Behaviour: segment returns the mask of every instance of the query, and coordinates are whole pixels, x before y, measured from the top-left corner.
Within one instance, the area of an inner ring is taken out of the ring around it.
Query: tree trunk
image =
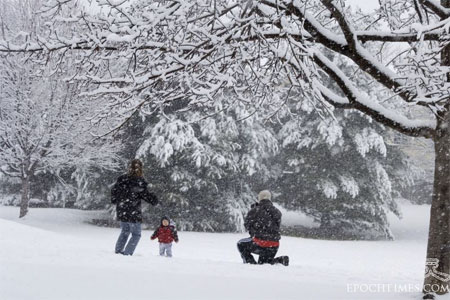
[[[450,193],[450,132],[449,127],[439,130],[435,142],[435,148],[436,154],[433,199],[431,209],[427,256],[426,271],[423,291],[427,294],[444,294],[450,291]],[[446,121],[448,127],[450,124],[450,112],[446,111]],[[426,299],[432,299],[432,295],[428,295]]]
[[[433,293],[440,294],[444,294],[450,291],[450,194],[450,130],[447,128],[438,131],[435,141],[435,150],[436,154],[435,165],[434,186],[430,217],[430,223],[427,253],[426,271],[423,291],[427,294]],[[447,125],[450,125],[450,113],[446,111]]]
[[[447,99],[443,112],[437,114],[437,128],[436,135],[434,139],[436,156],[435,161],[435,168],[433,194],[430,217],[430,223],[427,252],[426,270],[423,291],[425,294],[424,299],[434,299],[434,294],[444,294],[450,292],[450,99]],[[441,51],[441,66],[450,66],[450,45],[448,45]],[[441,0],[441,4],[445,7],[450,7],[450,0]],[[447,73],[447,81],[450,82],[450,73]]]
[[[20,213],[19,218],[20,218],[24,217],[27,213],[28,212],[29,200],[29,191],[30,183],[29,176],[26,176],[22,177],[22,191],[20,209]]]

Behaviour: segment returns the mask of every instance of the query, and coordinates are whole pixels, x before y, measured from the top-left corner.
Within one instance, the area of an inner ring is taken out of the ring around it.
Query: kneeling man
[[[275,257],[279,247],[281,218],[282,214],[273,204],[271,201],[271,193],[267,190],[263,190],[258,195],[258,201],[257,205],[253,205],[246,217],[244,222],[245,228],[250,232],[250,238],[239,240],[237,246],[244,263],[255,264],[257,263],[253,257],[252,253],[259,255],[258,264],[263,264],[267,263],[272,264],[280,263],[286,266],[289,264],[289,257],[287,256]]]

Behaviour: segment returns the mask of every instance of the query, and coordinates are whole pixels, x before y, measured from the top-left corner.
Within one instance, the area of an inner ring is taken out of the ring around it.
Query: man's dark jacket
[[[123,222],[127,222],[138,223],[142,222],[142,218],[141,201],[143,200],[153,205],[157,205],[158,201],[156,196],[148,191],[147,187],[147,183],[143,177],[133,176],[126,174],[118,178],[111,191],[111,202],[116,205],[117,218]]]
[[[251,236],[261,240],[272,241],[279,241],[281,237],[280,235],[281,213],[272,203],[270,200],[264,199],[259,202],[259,204],[250,209],[245,219],[244,226],[249,232]]]

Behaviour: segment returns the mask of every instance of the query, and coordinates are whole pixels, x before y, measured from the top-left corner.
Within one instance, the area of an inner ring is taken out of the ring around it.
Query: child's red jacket
[[[158,227],[152,235],[151,238],[153,240],[157,238],[160,243],[172,243],[173,241],[178,242],[178,237],[177,232],[174,226],[172,225],[166,226],[160,225],[162,226]]]

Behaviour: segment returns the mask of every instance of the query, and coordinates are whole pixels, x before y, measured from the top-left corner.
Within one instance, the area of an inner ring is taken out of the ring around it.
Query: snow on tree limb
[[[436,126],[435,122],[419,120],[410,120],[398,112],[391,110],[385,108],[374,100],[370,100],[361,94],[344,73],[340,70],[320,52],[316,51],[313,55],[316,62],[328,74],[331,76],[341,89],[348,99],[347,104],[344,98],[334,94],[323,86],[319,87],[326,100],[334,105],[341,108],[354,109],[358,110],[370,116],[379,122],[395,130],[407,135],[414,136],[420,136],[429,138],[433,137]]]
[[[423,5],[430,9],[442,19],[444,19],[450,17],[450,9],[448,8],[443,7],[440,3],[434,0],[419,0]]]
[[[403,88],[404,84],[398,80],[398,76],[390,69],[379,63],[375,57],[360,44],[362,40],[367,39],[377,41],[401,41],[405,39],[418,41],[423,40],[423,37],[430,39],[435,37],[433,32],[429,33],[426,29],[419,33],[415,32],[406,34],[400,33],[390,33],[382,32],[378,35],[372,32],[360,32],[354,30],[346,20],[344,15],[334,2],[326,0],[322,1],[327,7],[339,24],[344,36],[332,32],[324,27],[313,17],[308,13],[304,3],[300,1],[285,1],[289,3],[284,6],[275,1],[266,0],[261,2],[273,8],[283,9],[289,13],[296,15],[299,19],[304,21],[303,26],[315,40],[331,50],[348,57],[352,60],[363,70],[369,74],[388,89],[396,91],[401,98],[407,102],[414,103],[425,107],[429,107],[431,101],[418,101],[414,99],[418,96],[414,92]],[[450,24],[450,18],[448,22],[440,22],[438,27],[441,33],[445,32],[445,28]],[[433,31],[438,28],[432,28]],[[296,35],[291,37],[297,38]],[[359,32],[361,36],[357,36]]]
[[[364,42],[372,41],[387,42],[417,42],[421,40],[421,36],[415,32],[397,33],[390,32],[368,31],[355,31],[356,37],[359,41]],[[424,33],[422,39],[426,41],[439,41],[442,36],[444,32],[442,29],[437,31]]]
[[[70,49],[79,50],[83,58],[80,65],[90,71],[76,78],[86,80],[97,88],[89,92],[92,97],[114,94],[111,107],[127,106],[125,118],[129,117],[133,109],[143,109],[145,102],[150,103],[153,108],[171,103],[169,99],[178,99],[183,96],[198,103],[212,100],[219,89],[229,88],[251,97],[257,107],[261,100],[269,98],[274,85],[288,81],[305,91],[309,89],[308,95],[319,95],[341,107],[347,107],[355,104],[339,102],[322,86],[312,84],[317,71],[306,53],[325,53],[329,50],[353,61],[355,65],[381,83],[387,91],[400,97],[405,102],[405,107],[416,105],[438,111],[448,93],[439,77],[446,70],[436,69],[434,62],[441,46],[448,43],[445,33],[449,23],[446,19],[426,25],[415,25],[407,29],[387,31],[361,30],[355,24],[350,14],[332,0],[303,1],[299,0],[291,1],[262,0],[258,1],[247,1],[244,7],[225,1],[217,1],[214,7],[203,1],[167,1],[159,3],[137,2],[136,7],[125,8],[102,1],[102,6],[110,9],[109,14],[68,16],[55,18],[49,36],[22,44],[0,41],[0,52],[40,52],[47,53]],[[366,42],[416,42],[411,48],[422,50],[424,41],[435,41],[440,46],[417,53],[408,53],[414,60],[402,62],[398,68],[387,67],[371,50]],[[81,30],[78,34],[69,37],[55,30],[58,22],[74,24]],[[396,123],[390,120],[393,125],[398,124],[402,130],[415,126],[403,120]],[[422,131],[410,134],[430,137],[430,126]],[[58,9],[67,1],[53,1],[54,7]],[[323,68],[323,61],[315,56],[313,61]],[[370,114],[380,113],[379,108],[371,107]],[[328,12],[330,16],[319,16],[323,12]],[[131,100],[128,107],[123,99]],[[347,98],[351,99],[356,96],[351,93]],[[296,67],[289,70],[286,64]],[[352,91],[343,88],[344,93]],[[120,67],[112,66],[119,63]]]
[[[378,62],[369,51],[366,50],[364,46],[362,46],[356,37],[357,35],[351,24],[349,24],[340,8],[331,0],[321,0],[333,16],[337,21],[346,39],[348,47],[348,51],[344,51],[337,49],[336,51],[352,59],[362,69],[388,88],[399,91],[398,95],[407,102],[414,102],[415,95],[409,91],[401,89],[402,83],[397,79],[397,75],[391,70],[387,68]],[[419,105],[427,106],[429,104],[420,102]]]

